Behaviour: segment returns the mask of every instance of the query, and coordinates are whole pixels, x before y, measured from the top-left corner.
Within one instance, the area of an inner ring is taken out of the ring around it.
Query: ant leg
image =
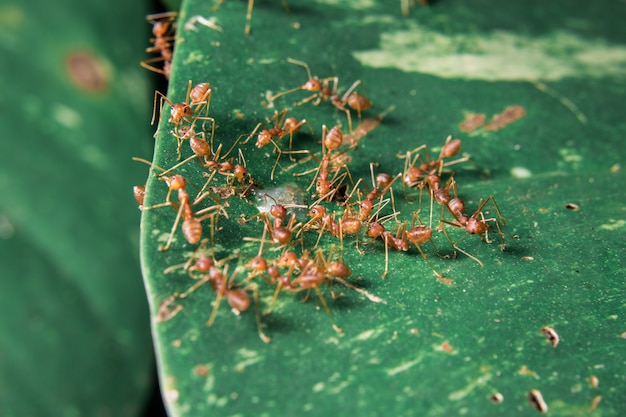
[[[200,156],[195,154],[191,156],[173,166],[159,174],[158,176],[161,177],[173,171],[187,163],[196,158],[200,158]]]
[[[429,266],[435,275],[439,278],[443,278],[444,276],[435,269],[419,245],[415,245],[415,246],[418,250],[423,258]]]
[[[162,69],[155,66],[149,64],[155,63],[162,62],[166,61],[164,57],[160,56],[161,57],[157,57],[149,59],[144,60],[140,62],[140,66],[150,71],[161,74],[165,76],[167,73]]]
[[[155,93],[153,103],[153,113],[151,121],[151,125],[155,125],[154,124],[156,117],[157,101],[159,101],[158,96],[160,96],[159,115],[159,123],[158,123],[160,126],[162,116],[162,112],[163,102],[166,101],[173,108],[173,104],[164,94],[157,90],[155,90]]]
[[[459,251],[475,261],[482,267],[485,265],[476,257],[470,254],[464,250],[458,247],[458,243],[466,237],[468,236],[467,234],[458,239],[457,241],[453,242],[442,224],[447,223],[456,227],[459,227],[459,225],[442,220],[440,223],[442,227],[442,231],[449,241],[455,251]],[[454,255],[456,258],[456,253]]]
[[[256,127],[254,129],[245,140],[241,142],[241,145],[245,145],[257,132],[260,127],[263,127],[263,123],[258,123]],[[243,136],[245,136],[245,134],[241,134],[238,139]]]
[[[252,9],[253,11],[254,4],[254,0],[248,0],[248,4],[246,16],[246,25],[244,31],[246,35],[249,35],[251,31]]]
[[[383,235],[383,241],[385,248],[385,268],[381,278],[385,279],[386,278],[388,274],[389,256],[389,250],[388,239],[386,235]]]
[[[177,294],[177,298],[184,299],[196,290],[201,286],[210,281],[210,279],[208,275],[204,275],[199,281],[195,283],[183,293],[179,294]]]
[[[315,287],[315,290],[331,322],[331,324],[334,330],[338,333],[343,333],[343,331],[340,327],[336,325],[333,319],[329,308],[319,288]]]
[[[252,292],[255,305],[255,314],[257,326],[258,334],[261,339],[264,343],[270,343],[271,338],[266,335],[263,331],[263,326],[260,315],[259,301],[258,286],[253,283],[244,287],[244,291],[250,289]]]
[[[171,230],[167,241],[165,245],[163,246],[159,246],[159,251],[167,251],[169,248],[173,240],[174,235],[180,221],[185,206],[182,204],[180,204],[173,226]]]

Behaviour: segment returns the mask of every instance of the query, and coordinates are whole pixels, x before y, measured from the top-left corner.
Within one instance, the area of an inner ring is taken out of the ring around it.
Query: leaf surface
[[[0,98],[0,116],[3,132],[0,150],[0,253],[2,278],[0,294],[0,401],[4,416],[66,415],[121,416],[138,415],[150,386],[152,359],[147,310],[140,277],[136,223],[139,217],[130,194],[132,185],[145,179],[143,167],[131,163],[132,155],[149,154],[152,143],[144,120],[148,117],[149,97],[145,73],[138,65],[139,51],[145,48],[145,13],[141,5],[87,4],[67,0],[51,5],[10,1],[0,6],[0,47],[2,51],[2,94]]]
[[[414,6],[408,18],[401,15],[400,6],[345,2],[289,4],[290,14],[283,11],[279,2],[254,5],[251,36],[244,35],[245,3],[226,2],[210,15],[203,3],[188,1],[183,4],[168,98],[174,103],[184,102],[188,81],[212,83],[210,114],[218,125],[213,142],[227,148],[285,106],[297,119],[306,118],[315,132],[314,140],[304,131],[294,137],[294,149],[308,149],[321,159],[321,126],[347,125],[346,116],[328,103],[292,105],[308,96],[303,90],[274,100],[274,108],[266,108],[270,95],[302,85],[308,79],[304,68],[286,61],[291,58],[306,62],[318,77],[337,77],[341,92],[360,79],[374,107],[362,116],[368,119],[396,107],[349,152],[351,178],[361,178],[371,188],[369,162],[378,162],[377,172],[400,173],[405,167],[400,155],[425,143],[435,157],[448,134],[458,137],[476,165],[469,163],[452,166],[458,190],[470,215],[486,197],[493,195],[509,229],[504,252],[500,251],[498,235],[491,228],[492,245],[448,225],[446,229],[463,250],[482,261],[484,268],[460,252],[454,260],[451,244],[441,232],[433,236],[440,256],[428,243],[423,248],[432,266],[446,277],[439,280],[415,248],[389,254],[390,274],[382,280],[386,254],[381,240],[373,242],[360,233],[360,254],[352,237],[343,238],[343,260],[352,270],[351,283],[384,300],[383,304],[335,283],[342,296],[334,300],[326,286],[321,287],[333,319],[345,332],[335,333],[315,291],[305,301],[304,293],[281,292],[271,314],[261,318],[272,343],[264,344],[257,335],[253,308],[235,317],[224,300],[213,327],[205,326],[217,297],[207,284],[183,299],[164,300],[196,283],[182,267],[198,246],[187,244],[178,228],[171,249],[161,253],[177,212],[169,206],[144,211],[142,221],[142,262],[150,300],[164,396],[172,416],[227,415],[438,415],[505,415],[535,412],[526,397],[535,388],[542,393],[552,415],[585,415],[596,400],[597,414],[616,415],[625,398],[620,388],[625,381],[619,370],[625,351],[621,318],[624,291],[623,182],[621,139],[626,127],[618,110],[624,96],[625,32],[613,18],[568,6],[565,20],[562,1],[542,7],[537,13],[520,1],[499,10],[492,2],[438,2],[430,7]],[[242,200],[236,196],[227,199],[229,219],[220,217],[209,254],[220,260],[234,254],[240,257],[230,261],[230,272],[257,254],[263,226],[254,220],[243,225],[236,220],[256,214],[254,195]],[[284,154],[279,162],[275,182],[269,178],[275,156],[270,146],[256,149],[254,138],[241,146],[250,174],[258,182],[257,201],[276,186],[290,184],[304,192],[303,204],[311,204],[309,187],[314,173],[293,177],[319,165],[301,154],[295,167]],[[427,194],[403,190],[399,180],[393,187],[398,220],[410,223],[415,210],[428,225],[430,208]],[[525,110],[524,116],[496,130],[461,131],[466,114],[485,114],[487,121],[515,104]],[[178,160],[172,124],[163,116],[157,140],[155,164],[165,169]],[[188,190],[201,189],[207,178],[195,159],[175,171],[188,179]],[[147,207],[165,202],[167,184],[153,176],[148,185]],[[274,288],[257,278],[263,310],[270,306]],[[198,15],[215,20],[222,32],[201,25],[187,26]],[[314,253],[318,230],[304,232],[304,248]],[[554,349],[540,331],[548,325],[561,337]],[[326,255],[340,241],[324,233],[320,246]],[[218,174],[210,185],[226,187],[228,179]],[[505,398],[501,405],[489,401],[496,392]],[[441,216],[440,206],[434,206],[434,227]],[[598,388],[589,383],[592,374],[601,381]],[[487,206],[485,217],[496,216],[493,206]],[[187,142],[182,143],[183,156],[191,155]],[[279,255],[265,244],[267,258]],[[193,208],[199,210],[215,203],[206,201]],[[204,235],[209,240],[211,226],[207,220]],[[288,137],[277,144],[285,151]],[[236,151],[228,156],[237,163]]]

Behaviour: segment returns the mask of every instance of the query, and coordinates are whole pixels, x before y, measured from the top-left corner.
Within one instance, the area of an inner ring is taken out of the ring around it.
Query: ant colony
[[[312,295],[334,332],[344,332],[333,317],[331,301],[353,291],[378,304],[386,301],[358,285],[346,258],[375,253],[381,261],[378,271],[358,279],[393,279],[393,252],[414,258],[427,274],[448,285],[453,283],[439,264],[467,261],[483,266],[483,261],[468,249],[472,234],[485,243],[498,242],[500,249],[505,250],[506,221],[493,195],[483,196],[467,208],[459,179],[467,165],[477,166],[467,154],[461,153],[461,140],[448,135],[436,150],[424,145],[400,152],[386,172],[375,160],[363,166],[352,164],[355,150],[363,140],[382,140],[373,133],[393,106],[376,116],[368,115],[373,106],[360,79],[341,85],[337,75],[317,77],[305,62],[289,58],[282,69],[307,72],[303,82],[268,97],[272,109],[291,104],[249,124],[249,129],[229,139],[220,137],[216,119],[211,116],[212,87],[208,82],[186,81],[184,99],[178,101],[157,91],[154,96],[152,124],[159,122],[160,140],[171,140],[171,159],[177,158],[169,167],[159,167],[144,159],[134,158],[150,166],[152,190],[144,200],[145,186],[137,186],[133,191],[141,210],[171,222],[168,230],[161,233],[154,250],[179,260],[166,269],[164,274],[179,274],[190,283],[162,301],[156,321],[169,320],[202,291],[212,290],[212,308],[207,309],[207,326],[213,325],[220,317],[220,306],[227,304],[237,316],[253,308],[258,335],[263,342],[270,342],[263,316],[280,313],[279,301],[296,298],[306,300]],[[148,52],[160,55],[140,64],[168,77],[176,26],[176,14],[148,15],[154,33]],[[221,244],[240,236],[238,250],[226,253]],[[315,126],[310,122],[332,113],[336,118],[333,122]],[[249,167],[244,154],[258,162]],[[275,180],[288,185],[272,189]],[[413,208],[401,213],[396,206]],[[243,212],[256,204],[258,211]],[[238,199],[244,199],[251,204],[240,204]]]

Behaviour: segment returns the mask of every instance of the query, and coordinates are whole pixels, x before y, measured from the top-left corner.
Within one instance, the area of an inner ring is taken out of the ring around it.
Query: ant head
[[[318,196],[324,196],[328,195],[331,191],[331,182],[326,179],[318,178],[316,182],[316,191]]]
[[[255,145],[258,149],[270,143],[272,139],[272,137],[271,132],[267,129],[262,129],[258,134],[257,140]]]
[[[390,185],[393,178],[390,174],[382,173],[381,173],[376,176],[376,182],[377,188],[382,189],[386,188]]]
[[[287,213],[286,208],[282,205],[275,204],[270,207],[270,213],[273,217],[282,219],[286,217]]]
[[[380,223],[376,222],[372,222],[369,226],[367,231],[367,235],[372,238],[377,238],[381,236],[385,231],[385,228]]]
[[[303,84],[300,88],[311,92],[316,92],[321,90],[322,88],[322,84],[318,78],[314,77],[315,78],[310,78],[307,82]]]
[[[289,267],[293,266],[297,263],[298,259],[298,258],[295,253],[288,251],[287,251],[282,254],[277,263],[278,268],[279,267]]]
[[[258,256],[249,261],[245,266],[248,268],[258,271],[265,271],[268,269],[267,262],[263,257],[259,256]]]
[[[184,117],[187,117],[192,115],[191,109],[189,105],[185,103],[178,103],[180,104],[175,104],[171,107],[170,114],[169,122],[178,124],[182,121]]]
[[[369,211],[373,210],[374,204],[372,200],[370,200],[366,199],[366,200],[359,201],[358,204],[361,210],[365,211]]]
[[[422,170],[417,167],[412,166],[408,168],[403,178],[403,181],[406,186],[411,187],[419,183],[421,177],[423,173]]]
[[[166,176],[164,177],[160,177],[161,180],[164,180],[170,189],[170,190],[175,191],[186,188],[186,180],[183,176],[179,175],[174,175],[170,177]]]
[[[488,226],[484,221],[480,220],[473,216],[472,216],[467,220],[466,229],[469,234],[477,234],[481,235],[485,233],[487,231],[488,227]]]
[[[246,174],[247,174],[247,170],[245,166],[241,164],[236,164],[234,167],[233,173],[236,179],[237,178],[242,183],[244,179]]]
[[[326,209],[325,207],[320,205],[315,205],[307,214],[307,216],[313,217],[315,219],[319,219],[323,217],[326,213]]]
[[[169,30],[171,26],[171,22],[169,21],[156,21],[153,26],[153,33],[155,37],[160,38],[166,35]]]

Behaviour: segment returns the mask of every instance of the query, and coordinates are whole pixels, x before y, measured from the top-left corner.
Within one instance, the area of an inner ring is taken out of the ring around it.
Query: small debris
[[[546,326],[541,327],[541,332],[551,344],[554,349],[558,344],[560,340],[559,336],[553,328]]]
[[[489,397],[489,399],[490,401],[495,404],[499,404],[503,402],[504,400],[504,398],[502,394],[498,392],[497,392],[493,394]]]
[[[210,370],[208,366],[204,365],[199,365],[194,368],[194,374],[201,377],[204,377],[210,374]]]
[[[440,350],[446,352],[446,353],[450,353],[453,351],[453,347],[450,345],[448,341],[444,341],[440,346]]]
[[[611,173],[615,173],[619,171],[621,169],[621,165],[618,163],[617,163],[612,166],[611,165],[610,171]]]
[[[185,24],[185,30],[198,32],[198,28],[194,25],[197,23],[214,30],[221,32],[223,32],[223,29],[215,23],[214,19],[207,19],[200,15],[195,15],[190,18]]]
[[[547,413],[548,409],[548,406],[544,400],[542,395],[540,391],[536,389],[532,389],[529,393],[527,397],[528,402],[538,411],[542,413]]]
[[[176,304],[174,301],[176,300],[176,296],[173,295],[168,297],[159,304],[158,312],[155,318],[155,323],[160,323],[169,320],[179,313],[184,307],[180,304]]]
[[[597,388],[599,385],[599,378],[594,375],[592,375],[589,380],[590,384],[593,388]]]
[[[575,211],[579,210],[579,206],[577,204],[573,203],[567,203],[564,208]]]
[[[454,285],[454,281],[445,277],[441,276],[442,277],[438,277],[438,281],[443,283],[449,286],[450,286]]]
[[[520,259],[524,261],[530,262],[534,261],[534,257],[530,256],[524,256]]]
[[[593,411],[595,410],[602,399],[602,395],[598,395],[593,398],[590,406],[589,411]]]
[[[520,375],[531,376],[536,379],[540,379],[536,372],[533,371],[529,369],[526,365],[522,365],[519,371],[518,371]]]

